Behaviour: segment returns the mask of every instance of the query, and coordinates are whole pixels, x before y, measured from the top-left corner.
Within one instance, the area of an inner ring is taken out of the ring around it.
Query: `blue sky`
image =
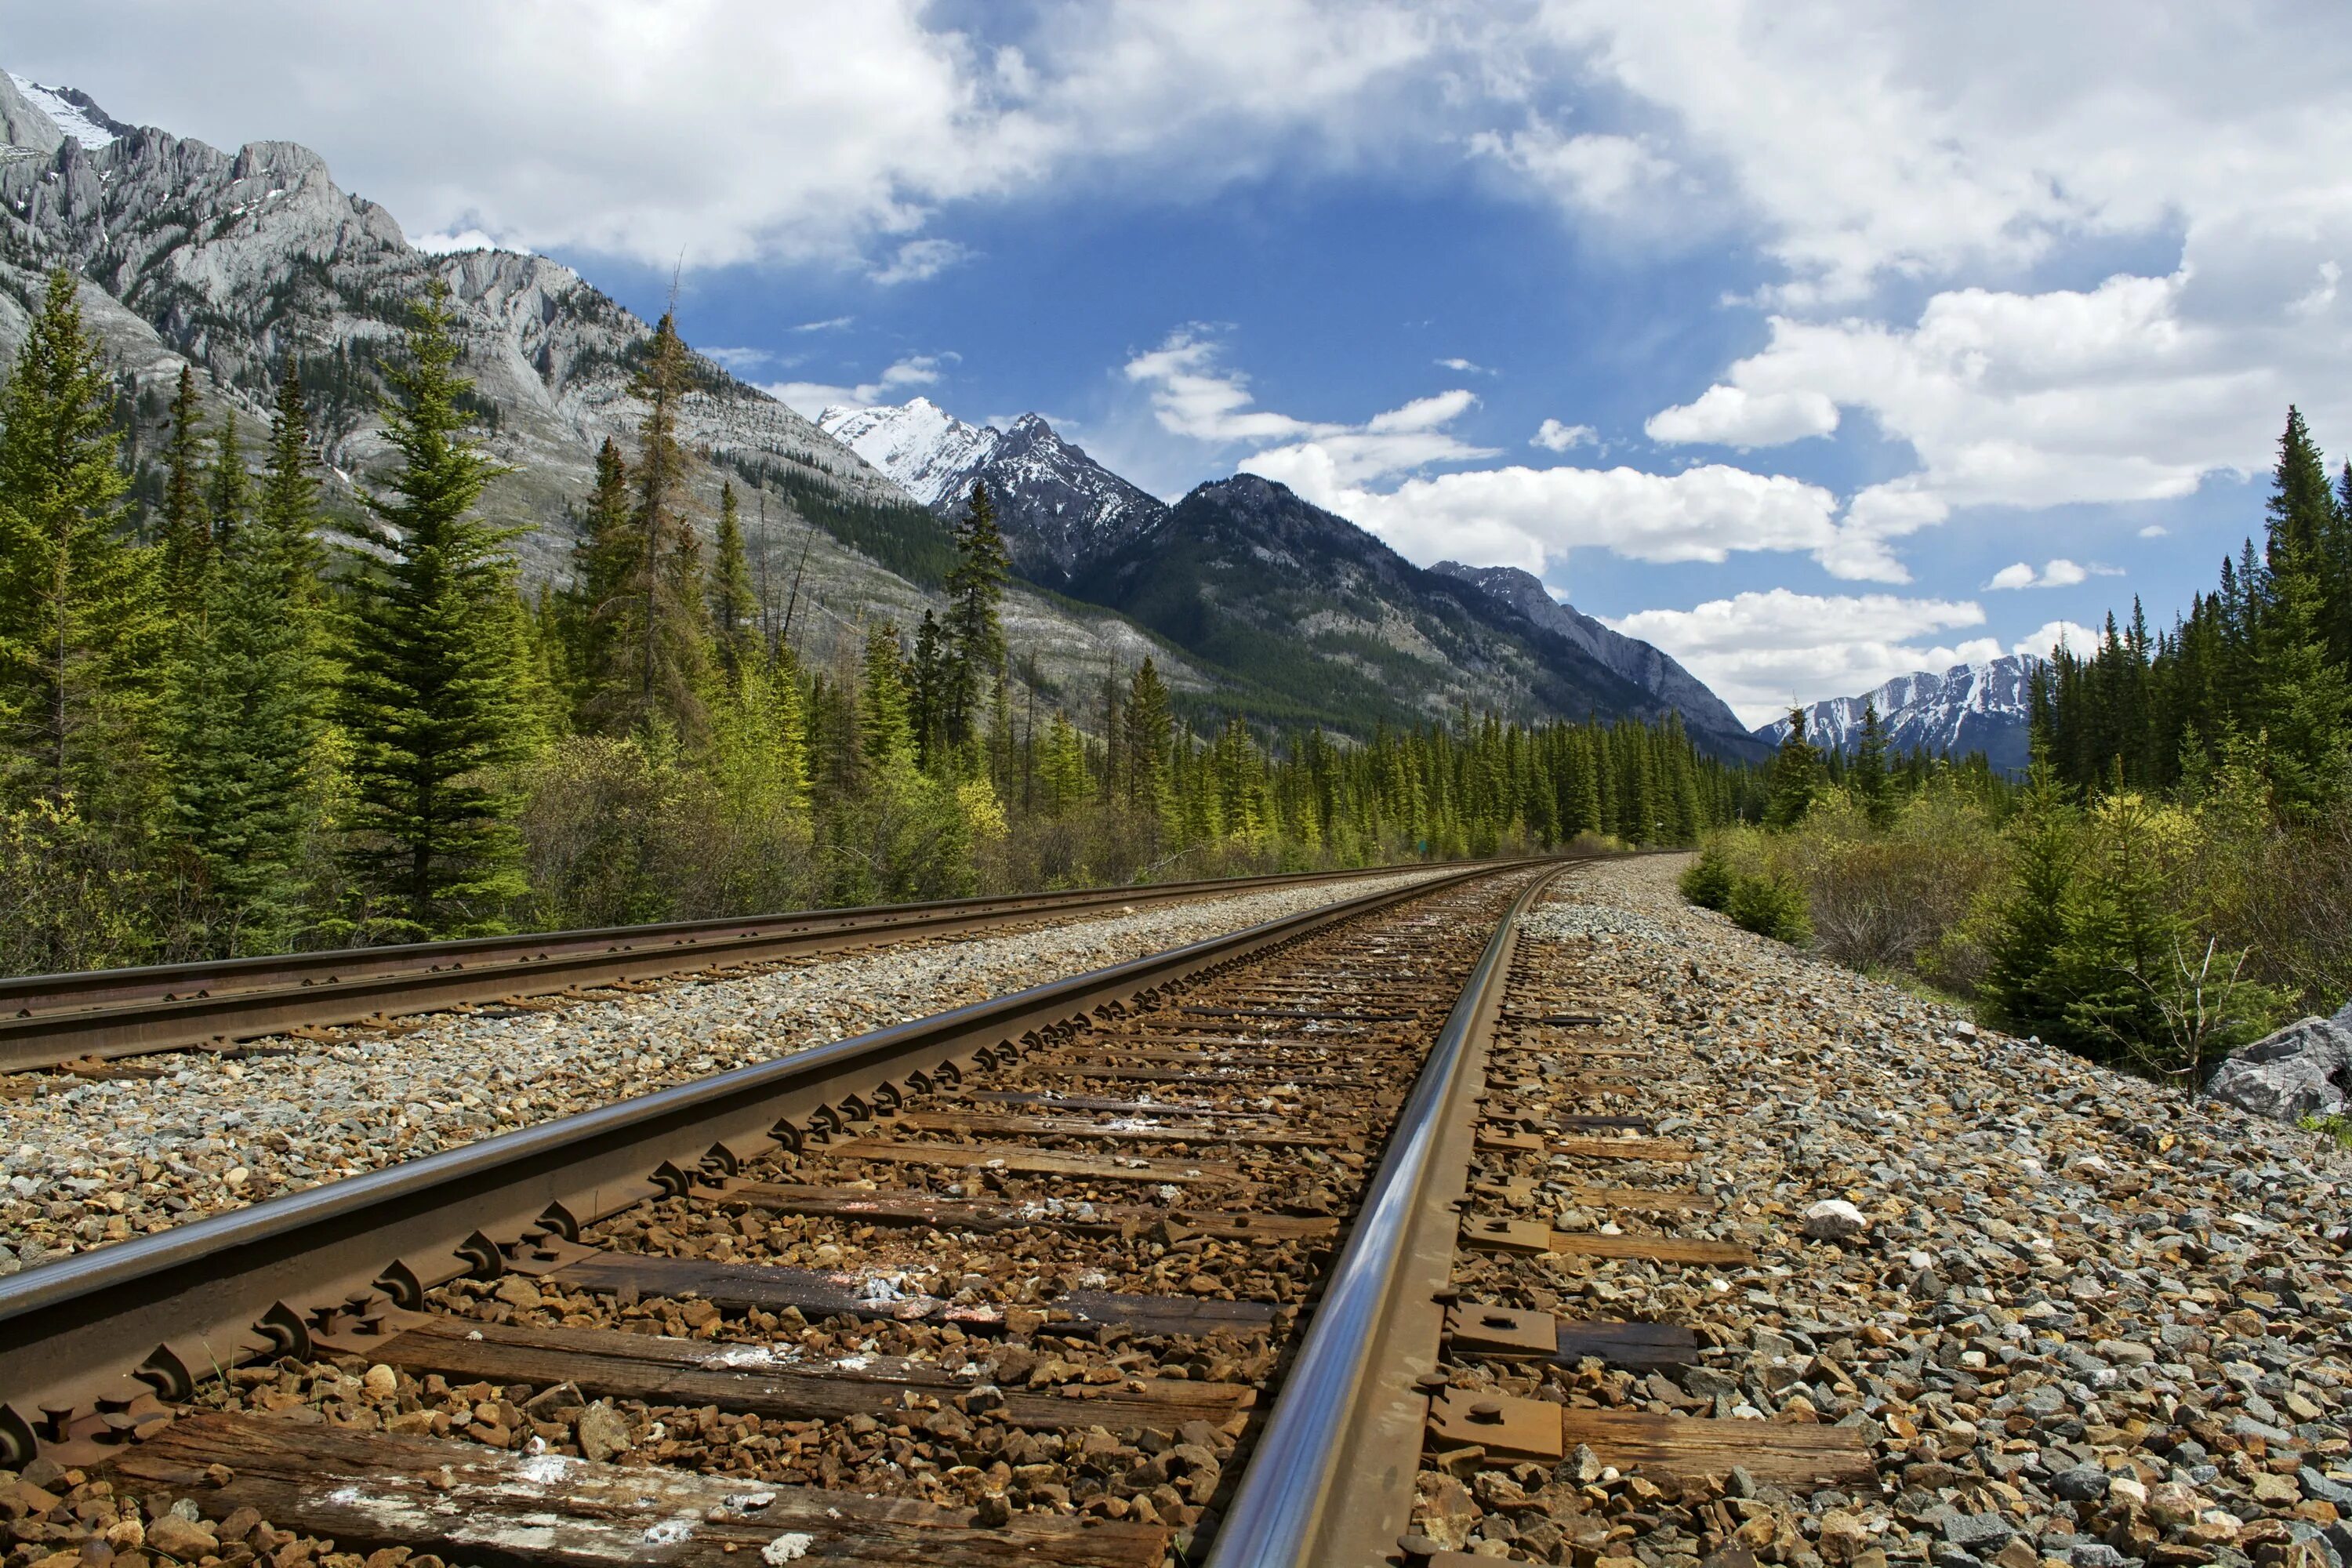
[[[682,253],[681,321],[690,340],[800,405],[925,396],[972,422],[1040,411],[1116,469],[1166,496],[1244,467],[1284,480],[1421,559],[1528,565],[1578,605],[1669,649],[1748,714],[1865,688],[1903,670],[2030,647],[2140,597],[2166,623],[2259,519],[2263,469],[2290,399],[2333,452],[2352,448],[2352,306],[2336,290],[2352,242],[2352,100],[2339,87],[2352,17],[2340,5],[1900,7],[1838,0],[1416,4],[1200,0],[1196,4],[581,3],[476,10],[431,0],[404,15],[278,3],[128,5],[133,21],[0,0],[10,70],[86,88],[114,113],[228,145],[268,136],[305,142],[415,234],[474,232],[562,258],[643,312],[657,311]]]

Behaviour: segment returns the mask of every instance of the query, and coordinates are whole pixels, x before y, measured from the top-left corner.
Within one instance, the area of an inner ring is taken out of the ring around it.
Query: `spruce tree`
[[[183,612],[192,606],[211,542],[211,529],[202,491],[200,411],[192,367],[183,364],[170,408],[171,432],[164,447],[163,521],[161,542],[163,588],[174,609]]]
[[[1170,694],[1153,659],[1148,655],[1131,678],[1123,713],[1127,765],[1127,804],[1132,808],[1147,814],[1155,821],[1168,821],[1173,805],[1170,761],[1173,730]]]
[[[1988,970],[1979,988],[1991,1021],[2014,1034],[2036,1036],[2053,1044],[2067,1037],[2067,996],[2056,983],[2055,966],[2068,931],[2074,889],[2082,853],[2076,812],[2068,801],[2046,756],[2037,754],[2029,771],[2027,786],[2007,829],[2014,848],[2015,870],[2011,894],[1998,911],[1987,946]]]
[[[349,853],[356,878],[376,898],[373,934],[407,939],[440,938],[502,930],[505,907],[524,890],[514,819],[518,807],[500,773],[520,757],[521,738],[509,605],[515,570],[506,531],[487,524],[474,510],[497,468],[465,433],[469,421],[459,401],[472,384],[457,372],[460,353],[443,286],[415,309],[407,363],[388,374],[397,398],[386,407],[386,437],[402,460],[385,492],[367,497],[388,563],[357,574],[338,712],[352,745],[353,796]]]
[[[715,560],[709,589],[710,615],[720,667],[730,683],[737,682],[759,656],[758,599],[752,588],[735,489],[730,481],[722,487],[720,518],[715,543]]]
[[[1873,700],[1866,698],[1863,721],[1854,757],[1847,777],[1847,787],[1873,826],[1883,829],[1891,825],[1895,815],[1895,799],[1885,763],[1886,744],[1883,726]]]
[[[967,748],[977,739],[980,698],[992,678],[1001,683],[1005,649],[999,610],[1011,565],[985,485],[975,480],[966,514],[953,531],[957,560],[946,577],[945,588],[949,602],[945,628],[950,652],[949,674],[944,693],[945,725],[950,744]],[[1009,731],[999,744],[1009,742]]]
[[[318,788],[318,747],[324,680],[318,633],[317,496],[299,379],[289,366],[278,396],[268,468],[251,525],[229,534],[202,582],[201,613],[189,619],[169,692],[173,834],[205,870],[209,893],[226,919],[228,951],[277,952],[295,939],[305,915],[304,850]]]
[[[213,463],[207,478],[208,494],[206,503],[211,529],[211,543],[215,550],[226,542],[244,522],[249,501],[250,483],[244,458],[236,410],[226,410],[216,437]]]
[[[0,397],[0,718],[25,783],[43,795],[77,795],[87,816],[142,817],[150,805],[146,746],[164,626],[154,603],[152,552],[128,544],[118,531],[127,481],[118,465],[112,388],[95,340],[84,330],[73,274],[52,272],[42,304]]]
[[[1767,827],[1788,828],[1801,821],[1819,794],[1822,771],[1821,753],[1806,741],[1806,717],[1801,708],[1793,708],[1789,712],[1788,726],[1772,763],[1764,821]]]

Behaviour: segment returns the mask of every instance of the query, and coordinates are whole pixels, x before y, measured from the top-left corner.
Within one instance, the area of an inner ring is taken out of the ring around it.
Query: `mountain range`
[[[1003,430],[963,424],[922,398],[898,408],[830,410],[816,423],[699,356],[679,431],[696,463],[689,505],[708,525],[723,479],[739,486],[762,599],[790,616],[804,658],[845,658],[868,616],[909,624],[937,604],[951,522],[978,479],[991,488],[1020,574],[1004,613],[1023,678],[1046,700],[1097,689],[1103,675],[1154,655],[1186,703],[1351,731],[1486,708],[1518,719],[1681,715],[1702,744],[1731,757],[1761,752],[1711,693],[1663,655],[1557,604],[1525,573],[1412,565],[1363,529],[1249,475],[1200,487],[1172,507],[1111,472],[1032,413]],[[209,419],[233,410],[257,430],[284,365],[300,371],[331,473],[331,509],[356,512],[359,487],[390,462],[377,399],[411,305],[436,282],[447,288],[490,450],[510,468],[485,500],[488,513],[524,527],[519,544],[528,579],[562,579],[571,569],[573,509],[588,490],[596,448],[608,437],[631,451],[643,407],[633,388],[650,328],[567,266],[509,249],[420,249],[383,207],[336,187],[322,159],[291,142],[254,142],[234,153],[113,118],[83,93],[0,74],[0,356],[21,345],[47,271],[62,265],[84,279],[83,312],[118,374],[133,467],[151,493],[172,383],[192,365]]]
[[[1941,673],[1917,672],[1898,677],[1865,694],[1813,703],[1804,709],[1807,737],[1818,746],[1851,755],[1859,740],[1866,705],[1874,705],[1892,752],[1905,753],[1919,748],[1933,755],[1983,752],[1994,769],[2021,774],[2028,763],[2032,679],[2042,660],[2031,655],[2010,655],[1984,662],[1954,666]],[[1778,746],[1790,727],[1785,718],[1755,730],[1758,740]]]

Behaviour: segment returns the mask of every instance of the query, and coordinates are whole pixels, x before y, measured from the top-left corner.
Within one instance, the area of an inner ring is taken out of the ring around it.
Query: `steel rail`
[[[1394,1542],[1408,1525],[1428,1405],[1413,1381],[1435,1367],[1458,1224],[1456,1205],[1466,1191],[1473,1108],[1517,939],[1518,922],[1565,867],[1531,881],[1501,919],[1420,1073],[1358,1211],[1350,1234],[1317,1304],[1213,1545],[1208,1568],[1344,1568],[1398,1560]]]
[[[887,1112],[908,1089],[961,1081],[974,1069],[1018,1059],[1045,1029],[1348,921],[1512,868],[1486,864],[1370,894],[522,1130],[38,1267],[0,1281],[0,1464],[19,1467],[44,1445],[87,1443],[135,1423],[157,1398],[184,1398],[200,1378],[251,1359],[307,1352],[310,1323],[372,1298],[420,1306],[423,1289],[458,1277],[531,1269],[534,1258],[557,1257],[593,1220],[740,1167],[742,1161]]]
[[[1390,867],[912,904],[543,933],[1,980],[0,1015],[0,1073],[35,1069],[88,1058],[107,1058],[247,1039],[299,1027],[345,1024],[757,961],[789,953],[811,954],[923,934],[955,934],[1062,913],[1365,878],[1416,868]]]

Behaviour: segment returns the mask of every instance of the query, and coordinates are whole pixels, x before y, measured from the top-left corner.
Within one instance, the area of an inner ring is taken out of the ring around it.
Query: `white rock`
[[[1814,1204],[1805,1212],[1803,1230],[1805,1235],[1815,1239],[1844,1240],[1862,1236],[1869,1227],[1869,1220],[1854,1205],[1843,1199],[1829,1199]]]

